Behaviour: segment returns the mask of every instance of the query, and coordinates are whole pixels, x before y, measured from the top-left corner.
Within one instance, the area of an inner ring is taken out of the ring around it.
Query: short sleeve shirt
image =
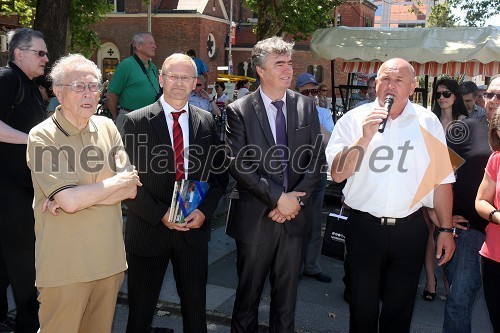
[[[145,75],[141,67],[134,57],[134,55],[123,60],[117,67],[108,86],[108,91],[118,96],[118,100],[120,107],[130,110],[136,110],[151,104],[155,102],[157,96],[160,91],[158,75],[158,70],[151,60],[149,60],[149,67]]]
[[[39,287],[55,287],[81,282],[87,282],[108,277],[126,270],[125,254],[122,231],[121,204],[109,205],[95,205],[71,214],[59,209],[59,215],[55,216],[48,212],[42,213],[42,205],[46,198],[52,198],[56,193],[75,186],[95,184],[115,175],[114,156],[115,152],[123,147],[119,133],[111,120],[100,116],[92,116],[86,128],[80,131],[65,119],[58,106],[54,115],[31,130],[28,137],[27,162],[32,174],[35,196],[34,204],[36,241],[35,246],[36,284]]]
[[[500,262],[500,225],[493,223],[488,223],[485,230],[486,234],[485,242],[484,242],[480,252],[481,255],[495,261]],[[490,157],[485,170],[486,174],[495,182],[495,189],[494,206],[497,210],[500,206],[500,184],[499,180],[500,162],[500,153],[494,152]]]

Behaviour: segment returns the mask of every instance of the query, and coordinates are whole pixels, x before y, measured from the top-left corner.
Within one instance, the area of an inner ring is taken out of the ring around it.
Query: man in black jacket
[[[189,95],[196,85],[196,66],[191,58],[182,54],[173,54],[166,59],[162,67],[161,85],[164,93],[157,102],[126,115],[124,125],[124,145],[132,163],[137,167],[143,186],[138,190],[136,198],[125,202],[128,208],[125,242],[129,267],[128,276],[129,314],[127,328],[127,333],[143,333],[149,330],[168,264],[172,262],[177,289],[181,302],[184,333],[202,333],[207,331],[206,320],[206,286],[208,270],[208,243],[210,231],[210,220],[227,185],[228,179],[227,173],[221,170],[224,160],[224,151],[218,148],[219,140],[213,117],[210,113],[188,104]],[[179,224],[169,220],[174,182],[183,179],[208,181],[210,187],[199,207],[186,217],[185,223]],[[185,152],[183,156],[177,156],[178,147]]]
[[[10,280],[16,304],[16,333],[24,333],[37,332],[39,326],[38,319],[38,305],[35,284],[35,265],[34,261],[35,249],[34,218],[32,206],[34,194],[30,171],[26,162],[26,146],[30,129],[45,119],[46,115],[42,98],[34,78],[43,75],[49,57],[42,33],[26,28],[21,28],[8,33],[9,53],[8,66],[0,69],[0,90],[2,94],[0,101],[0,155],[4,162],[0,164],[0,181],[2,188],[0,192],[0,207],[2,211],[2,218],[0,222],[0,287],[8,286],[7,275]]]

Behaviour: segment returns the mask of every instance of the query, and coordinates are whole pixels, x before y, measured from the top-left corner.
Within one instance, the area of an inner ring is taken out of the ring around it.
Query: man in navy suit
[[[128,280],[129,314],[127,328],[127,333],[141,333],[150,332],[150,327],[168,263],[172,262],[177,289],[180,298],[183,321],[183,333],[206,333],[206,289],[208,266],[208,244],[210,228],[210,220],[227,185],[228,179],[227,172],[223,172],[224,151],[218,148],[219,141],[213,117],[210,113],[188,104],[189,95],[196,85],[196,65],[189,56],[181,54],[172,54],[163,63],[160,84],[163,88],[163,94],[157,102],[126,115],[124,125],[124,144],[131,161],[136,165],[143,184],[135,199],[126,201],[128,212],[125,239],[128,263]],[[176,179],[202,180],[210,183],[210,188],[200,206],[187,216],[184,223],[180,224],[169,221],[173,187]],[[180,126],[184,154],[180,167],[176,154],[175,144],[179,137],[176,133],[176,127]],[[166,331],[156,329],[157,333]]]
[[[252,53],[252,67],[259,76],[261,84],[257,91],[238,99],[227,106],[227,140],[231,174],[238,183],[232,193],[227,225],[227,234],[236,239],[238,284],[232,319],[231,332],[258,332],[258,307],[266,276],[269,274],[272,291],[269,325],[271,332],[293,332],[297,287],[301,257],[302,237],[307,234],[307,222],[302,205],[308,205],[311,194],[320,178],[320,167],[325,164],[325,157],[321,149],[320,127],[314,100],[289,89],[293,77],[292,58],[293,45],[278,37],[273,37],[256,43]]]

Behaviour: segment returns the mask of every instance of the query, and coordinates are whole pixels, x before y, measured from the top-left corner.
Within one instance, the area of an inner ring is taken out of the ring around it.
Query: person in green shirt
[[[108,86],[107,99],[108,97],[108,106],[119,130],[121,132],[123,125],[123,117],[129,112],[153,103],[157,98],[161,90],[159,85],[158,70],[150,58],[155,56],[156,45],[153,36],[147,32],[141,32],[134,35],[132,42],[134,53],[133,55],[123,60],[117,67]]]

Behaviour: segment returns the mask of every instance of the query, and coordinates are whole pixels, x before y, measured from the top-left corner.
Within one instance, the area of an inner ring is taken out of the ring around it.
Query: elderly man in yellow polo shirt
[[[135,197],[140,181],[134,167],[127,164],[120,136],[112,120],[94,115],[102,86],[100,71],[94,63],[80,55],[74,54],[62,58],[55,64],[50,74],[56,96],[61,103],[52,117],[30,130],[27,152],[27,161],[31,171],[35,194],[34,208],[36,243],[36,285],[39,291],[40,311],[40,333],[95,332],[111,332],[111,328],[117,296],[127,267],[123,240],[120,201]]]

